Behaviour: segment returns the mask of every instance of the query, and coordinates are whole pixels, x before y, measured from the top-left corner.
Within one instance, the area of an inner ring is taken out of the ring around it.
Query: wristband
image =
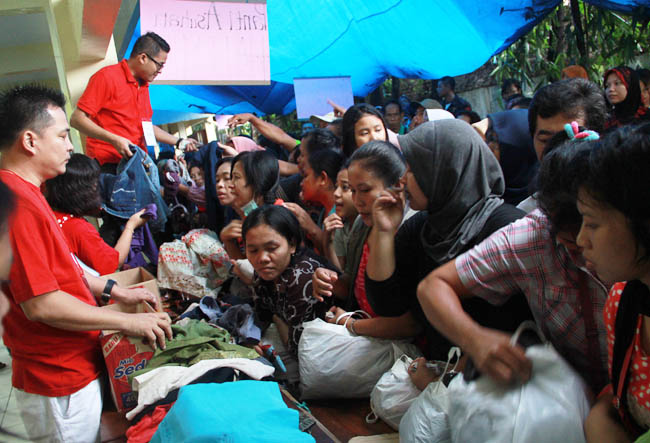
[[[108,279],[104,288],[101,294],[101,298],[102,302],[107,303],[110,301],[111,297],[111,292],[113,288],[116,283],[116,281],[111,279]]]
[[[346,312],[342,314],[337,318],[336,319],[335,324],[340,325],[339,321],[342,319],[347,319],[345,323],[343,325],[347,327],[347,321],[349,321],[351,317],[352,316],[356,313],[353,312]]]
[[[355,329],[355,324],[358,319],[354,318],[352,318],[350,322],[350,325],[349,330],[353,336],[357,336],[358,334]]]
[[[179,138],[175,144],[175,148],[178,149],[182,140],[183,140],[183,138]]]

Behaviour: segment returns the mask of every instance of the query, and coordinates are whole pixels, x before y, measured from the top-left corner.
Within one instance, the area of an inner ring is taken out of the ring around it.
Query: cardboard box
[[[113,399],[118,412],[126,412],[137,405],[137,394],[133,392],[128,381],[128,376],[143,368],[153,355],[154,351],[151,346],[146,343],[144,337],[131,337],[117,331],[103,330],[100,339],[109,379]],[[130,288],[144,287],[153,293],[159,299],[160,297],[156,281],[152,274],[141,268],[137,268],[104,276],[115,280],[120,286]],[[137,305],[126,306],[119,303],[110,304],[104,309],[113,309],[122,312],[135,313],[156,312],[148,303],[143,302]]]
[[[101,276],[103,278],[115,280],[120,287],[133,288],[143,287],[153,293],[158,297],[160,297],[160,295],[156,279],[152,274],[143,268],[140,267]]]

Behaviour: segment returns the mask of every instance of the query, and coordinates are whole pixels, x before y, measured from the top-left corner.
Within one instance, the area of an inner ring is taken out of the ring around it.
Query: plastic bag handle
[[[354,315],[358,315],[363,316],[367,319],[371,318],[371,315],[366,312],[362,310],[356,310],[356,311],[344,313],[337,319],[337,323],[338,325],[338,320],[342,318],[346,318],[346,319],[343,325],[347,328],[347,324]]]
[[[517,345],[520,337],[523,332],[529,330],[535,332],[542,342],[542,343],[546,343],[547,341],[542,331],[541,331],[536,323],[530,320],[526,320],[518,327],[514,333],[511,338],[510,343],[513,346]]]
[[[346,326],[349,319],[350,318],[354,315],[354,312],[347,312],[345,313],[340,315],[336,320],[335,324],[338,325],[342,325],[338,322],[343,318],[347,319],[343,325],[344,326]]]
[[[366,423],[370,424],[374,424],[378,422],[379,421],[379,417],[377,415],[372,409],[372,404],[371,406],[371,412],[367,414],[366,418],[365,419]]]
[[[403,354],[396,360],[400,360],[405,363],[409,364],[409,361],[407,360],[411,360],[412,361],[411,357],[406,354]]]
[[[459,347],[452,347],[449,352],[448,355],[448,359],[446,363],[445,368],[443,372],[440,377],[440,380],[447,374],[450,363],[450,362],[455,355],[457,358],[457,360],[451,371],[455,371],[456,367],[458,366],[461,354],[461,351]]]
[[[365,311],[361,310],[356,310],[352,313],[357,314],[363,316],[367,319],[370,319],[371,317],[371,315]]]

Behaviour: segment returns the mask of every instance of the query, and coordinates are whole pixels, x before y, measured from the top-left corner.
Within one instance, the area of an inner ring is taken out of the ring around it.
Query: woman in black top
[[[383,191],[373,208],[373,230],[369,236],[370,253],[366,271],[366,289],[371,306],[380,316],[400,316],[409,310],[424,327],[427,340],[425,354],[431,358],[445,359],[450,344],[426,320],[416,296],[417,285],[431,271],[469,249],[500,228],[523,216],[523,212],[504,202],[501,197],[506,187],[499,163],[474,129],[460,121],[448,119],[425,123],[408,134],[398,138],[408,166],[403,182],[406,186],[411,208],[420,211],[401,226],[402,202],[393,191]],[[524,297],[497,308],[482,301],[471,300],[464,303],[464,308],[483,325],[501,329],[514,329],[522,320],[530,317]]]
[[[615,128],[630,124],[635,124],[644,122],[650,120],[650,114],[647,109],[643,104],[642,99],[639,78],[637,72],[626,66],[619,66],[606,71],[603,78],[604,82],[605,94],[610,109],[610,113],[609,117],[605,123],[605,132],[609,131]]]
[[[329,299],[321,302],[311,296],[312,275],[318,267],[334,268],[331,264],[308,249],[301,247],[302,234],[297,218],[287,209],[280,206],[266,205],[251,212],[244,222],[242,228],[242,235],[245,240],[246,256],[255,270],[253,286],[256,318],[262,322],[270,321],[275,314],[286,324],[287,328],[280,328],[280,336],[290,352],[297,356],[299,339],[303,329],[303,323],[318,318],[324,319],[325,315],[331,304]]]

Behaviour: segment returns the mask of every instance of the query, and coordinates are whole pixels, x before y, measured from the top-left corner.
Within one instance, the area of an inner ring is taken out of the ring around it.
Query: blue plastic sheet
[[[588,3],[603,8],[630,15],[634,15],[640,17],[650,18],[650,1],[646,0],[584,0]]]
[[[559,4],[559,0],[435,0],[299,0],[274,0],[267,3],[272,83],[267,86],[174,86],[152,85],[150,89],[155,123],[165,123],[159,117],[175,112],[228,114],[242,112],[255,112],[261,115],[271,113],[285,114],[295,110],[292,80],[299,77],[350,76],[354,96],[366,96],[390,75],[401,78],[435,79],[447,75],[453,76],[472,72],[530,30]],[[589,3],[626,13],[649,14],[648,1],[621,0],[615,1],[589,0]],[[138,25],[126,54],[140,33]]]

